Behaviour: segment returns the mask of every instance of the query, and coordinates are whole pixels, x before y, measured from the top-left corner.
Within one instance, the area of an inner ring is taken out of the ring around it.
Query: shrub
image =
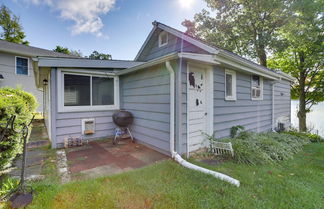
[[[309,140],[312,142],[324,142],[324,138],[323,138],[320,136],[319,135],[306,132],[305,132],[289,131],[285,133],[292,135]]]
[[[2,171],[10,166],[12,161],[22,150],[22,134],[10,129],[4,129],[7,122],[12,115],[16,115],[16,119],[14,125],[16,129],[21,130],[23,123],[28,123],[32,117],[32,113],[36,110],[37,104],[36,100],[34,96],[20,89],[6,88],[0,88],[0,134],[5,133],[4,138],[0,142],[0,171]]]
[[[15,178],[12,178],[8,176],[3,176],[1,177],[0,178],[0,199],[3,198],[9,194],[18,187],[19,183],[19,180]]]
[[[221,139],[220,141],[231,142],[234,150],[234,156],[233,160],[238,163],[241,163],[253,165],[265,164],[267,163],[272,164],[280,161],[285,160],[292,158],[294,154],[302,150],[303,146],[304,145],[310,142],[309,139],[285,133],[263,133],[241,132],[237,137]]]

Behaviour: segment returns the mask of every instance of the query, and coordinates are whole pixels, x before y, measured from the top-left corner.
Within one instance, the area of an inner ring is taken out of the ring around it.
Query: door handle
[[[205,116],[207,116],[207,112],[205,112]]]

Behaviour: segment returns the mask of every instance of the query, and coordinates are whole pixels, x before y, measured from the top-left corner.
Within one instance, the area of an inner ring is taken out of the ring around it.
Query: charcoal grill
[[[133,121],[133,115],[129,112],[125,110],[120,110],[116,112],[115,112],[112,117],[113,121],[117,127],[116,126],[115,132],[115,136],[113,140],[113,145],[118,144],[119,139],[124,138],[129,138],[129,136],[132,140],[133,143],[134,141],[134,139],[132,135],[129,127],[132,125]]]

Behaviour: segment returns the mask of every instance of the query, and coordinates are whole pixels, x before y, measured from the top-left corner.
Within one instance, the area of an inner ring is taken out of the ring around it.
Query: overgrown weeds
[[[312,141],[307,137],[301,137],[297,134],[285,133],[275,133],[271,132],[267,133],[263,133],[241,132],[239,135],[233,138],[227,138],[221,139],[218,141],[227,142],[231,142],[235,153],[233,159],[236,163],[245,164],[256,165],[267,164],[272,164],[281,161],[293,158],[293,155],[302,150],[304,145],[309,143]]]

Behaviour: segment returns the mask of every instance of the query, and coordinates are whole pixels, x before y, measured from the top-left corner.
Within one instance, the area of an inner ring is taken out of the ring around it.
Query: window
[[[231,70],[225,70],[225,99],[228,100],[236,100],[236,72]]]
[[[64,106],[89,106],[90,104],[90,81],[91,77],[87,76],[64,74]]]
[[[252,94],[251,97],[252,95],[252,100],[262,100],[263,98],[263,81],[262,77],[255,75],[253,75],[251,80],[251,85],[252,89],[251,90]]]
[[[61,88],[61,95],[59,98],[59,111],[81,111],[102,110],[117,109],[118,107],[118,89],[115,88],[118,87],[118,77],[108,77],[104,75],[92,75],[80,74],[65,72],[61,72],[60,70],[58,71],[61,75],[58,84]]]
[[[21,75],[28,75],[28,67],[29,63],[28,62],[28,58],[18,57],[16,57],[16,74]]]
[[[159,36],[159,47],[160,47],[164,46],[168,44],[168,33],[164,31],[160,33]]]

